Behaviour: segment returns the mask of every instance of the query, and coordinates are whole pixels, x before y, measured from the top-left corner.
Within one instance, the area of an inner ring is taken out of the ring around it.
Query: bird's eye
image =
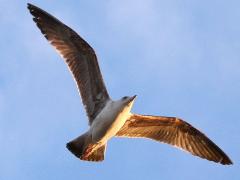
[[[127,96],[125,96],[121,99],[125,99],[123,100],[127,99]]]

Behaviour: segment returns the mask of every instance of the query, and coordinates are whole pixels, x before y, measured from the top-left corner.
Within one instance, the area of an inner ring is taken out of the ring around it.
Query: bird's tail
[[[105,144],[101,146],[96,149],[97,145],[91,143],[91,136],[88,134],[90,133],[86,133],[69,142],[66,146],[67,147],[69,151],[71,151],[74,155],[82,160],[89,161],[103,161],[106,147],[106,144]]]
[[[80,158],[83,155],[84,151],[86,148],[86,147],[90,142],[90,136],[88,132],[84,134],[69,142],[68,142],[66,146],[70,152],[71,151],[76,157]]]

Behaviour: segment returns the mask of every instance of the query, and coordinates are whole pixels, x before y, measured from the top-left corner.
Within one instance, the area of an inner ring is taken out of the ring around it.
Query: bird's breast
[[[92,136],[93,142],[98,143],[105,143],[119,131],[121,127],[122,127],[129,116],[130,115],[129,111],[125,111],[121,109],[117,108],[113,108],[115,107],[108,104],[106,106],[99,114],[93,122],[93,123],[90,129],[92,133]]]

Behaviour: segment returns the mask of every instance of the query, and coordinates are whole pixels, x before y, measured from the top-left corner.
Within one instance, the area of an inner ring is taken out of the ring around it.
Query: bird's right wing
[[[63,57],[74,77],[81,94],[82,100],[88,115],[90,125],[96,116],[104,106],[106,102],[109,98],[109,96],[104,83],[102,77],[98,64],[96,55],[94,51],[86,41],[80,37],[77,33],[54,17],[43,10],[33,5],[28,4],[28,8],[30,12],[34,17],[33,19],[38,27],[46,38],[58,51]]]
[[[186,122],[180,119],[174,117],[152,116],[141,115],[133,114],[125,123],[123,127],[119,131],[116,135],[120,137],[143,137],[148,138],[165,143],[170,144],[184,150],[189,152],[192,154],[211,161],[218,162],[222,164],[232,164],[232,163],[228,156],[215,144],[206,136],[198,130]]]

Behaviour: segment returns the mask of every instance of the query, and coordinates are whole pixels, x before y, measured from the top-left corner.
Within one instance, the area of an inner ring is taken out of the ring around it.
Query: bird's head
[[[114,108],[117,112],[128,113],[130,112],[133,104],[136,97],[136,95],[130,97],[129,96],[125,96],[120,99],[116,101],[112,101],[114,102],[111,104],[113,110]]]
[[[126,106],[131,107],[132,107],[134,101],[137,96],[138,95],[134,95],[134,96],[129,97],[131,96],[125,96],[120,99],[120,100],[122,103],[123,104]]]

